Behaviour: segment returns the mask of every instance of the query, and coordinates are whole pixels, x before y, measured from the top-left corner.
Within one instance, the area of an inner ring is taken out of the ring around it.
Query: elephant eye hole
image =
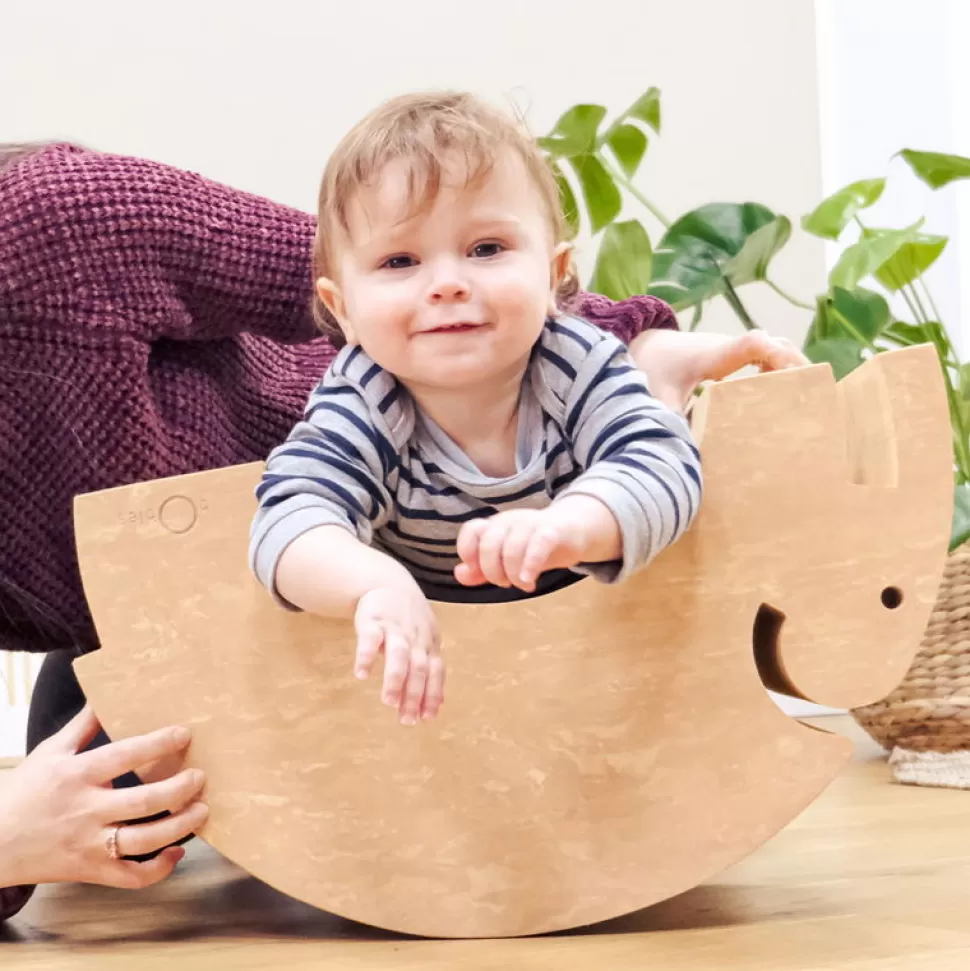
[[[903,601],[903,593],[898,587],[892,586],[884,588],[881,594],[881,602],[886,608],[891,610],[899,607]]]

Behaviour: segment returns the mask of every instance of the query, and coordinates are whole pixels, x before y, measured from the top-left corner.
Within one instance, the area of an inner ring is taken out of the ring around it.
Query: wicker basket
[[[905,678],[893,692],[879,703],[853,710],[853,717],[873,738],[891,752],[890,760],[896,779],[902,783],[970,789],[970,542],[952,552],[948,557],[940,590],[919,651]]]

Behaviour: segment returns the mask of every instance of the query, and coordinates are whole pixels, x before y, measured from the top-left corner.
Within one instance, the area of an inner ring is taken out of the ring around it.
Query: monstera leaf
[[[765,206],[753,203],[713,203],[689,212],[670,227],[661,240],[654,254],[653,277],[649,292],[679,309],[695,306],[714,296],[730,293],[733,288],[765,278],[770,261],[791,235],[791,223],[786,217],[777,215]]]
[[[600,293],[614,300],[622,300],[646,291],[650,282],[653,256],[649,237],[640,223],[632,220],[610,224],[604,233],[590,287],[593,292]]]
[[[914,234],[911,240],[906,241],[883,263],[873,272],[877,280],[891,292],[895,292],[919,278],[940,256],[947,244],[948,238],[943,236],[924,234]],[[864,234],[864,238],[871,239],[886,235],[886,230],[867,229]]]
[[[938,189],[956,180],[970,178],[970,158],[957,155],[917,151],[906,149],[898,153],[903,158],[918,177],[933,189]]]
[[[865,349],[873,347],[874,342],[883,335],[890,321],[890,310],[887,302],[879,293],[862,288],[848,290],[834,286],[829,293],[818,298],[816,313],[803,348],[804,354],[815,363],[830,363],[836,377],[840,379],[863,363]]]
[[[537,139],[537,143],[546,155],[558,183],[561,203],[573,235],[580,229],[581,215],[576,193],[565,174],[564,167],[573,170],[591,232],[595,235],[616,220],[622,207],[622,195],[618,182],[632,192],[636,192],[628,181],[637,173],[648,148],[647,129],[660,132],[660,91],[650,87],[610,124],[604,127],[607,111],[603,105],[585,103],[572,106],[560,116],[548,134]]]
[[[919,235],[917,231],[922,222],[904,229],[872,231],[868,234],[864,234],[857,242],[846,248],[829,274],[829,281],[831,286],[850,290],[856,287],[860,281],[873,274],[888,261],[892,259],[904,246],[917,240]]]
[[[860,211],[874,204],[881,196],[885,186],[885,178],[856,181],[848,185],[821,202],[813,212],[803,217],[801,224],[806,231],[826,239],[837,240],[845,227]]]

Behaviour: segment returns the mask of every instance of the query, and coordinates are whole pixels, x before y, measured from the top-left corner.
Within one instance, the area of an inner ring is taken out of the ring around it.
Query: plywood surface
[[[708,883],[644,911],[585,930],[539,938],[458,942],[414,940],[345,921],[278,894],[196,842],[172,880],[136,893],[76,885],[45,887],[0,936],[0,962],[19,971],[159,971],[175,967],[188,971],[307,969],[495,971],[540,969],[634,971],[654,967],[684,971],[961,971],[970,967],[970,837],[965,793],[894,785],[883,753],[847,718],[823,718],[815,724],[858,740],[856,758],[806,812],[754,854]]]
[[[81,496],[75,508],[84,582],[104,648],[78,663],[80,679],[110,733],[117,737],[180,721],[195,731],[189,760],[207,771],[211,816],[201,836],[265,883],[330,912],[389,929],[432,936],[505,936],[554,931],[615,917],[686,891],[749,855],[811,803],[843,767],[851,751],[845,740],[788,720],[766,695],[763,684],[840,708],[867,703],[889,692],[907,669],[935,597],[945,553],[952,495],[949,423],[933,348],[919,347],[880,356],[837,386],[826,366],[748,378],[713,386],[696,417],[707,483],[704,509],[690,534],[627,584],[610,588],[588,580],[541,599],[507,605],[437,605],[449,668],[447,703],[437,721],[408,730],[377,702],[377,685],[353,680],[350,626],[279,610],[248,573],[245,557],[257,464]]]

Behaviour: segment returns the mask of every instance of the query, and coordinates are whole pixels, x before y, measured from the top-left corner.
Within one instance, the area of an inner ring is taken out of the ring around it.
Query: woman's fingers
[[[62,728],[42,744],[58,748],[66,754],[75,754],[85,747],[94,739],[101,727],[90,705],[87,705]]]
[[[143,862],[118,860],[112,865],[100,883],[122,889],[141,889],[160,882],[170,875],[179,861],[184,857],[185,851],[180,847],[169,847],[153,859]]]
[[[190,732],[182,727],[168,727],[150,733],[116,741],[94,750],[76,756],[78,769],[85,781],[97,785],[101,785],[158,759],[178,753],[187,747],[191,738]]]
[[[162,781],[121,789],[105,791],[103,799],[99,800],[97,811],[106,822],[141,819],[163,812],[178,812],[192,801],[202,789],[205,780],[204,773],[197,769],[188,769]]]
[[[155,821],[130,825],[120,825],[117,836],[117,850],[120,857],[137,856],[155,852],[192,834],[204,824],[209,814],[209,806],[200,802],[195,802],[180,811],[171,815]]]

